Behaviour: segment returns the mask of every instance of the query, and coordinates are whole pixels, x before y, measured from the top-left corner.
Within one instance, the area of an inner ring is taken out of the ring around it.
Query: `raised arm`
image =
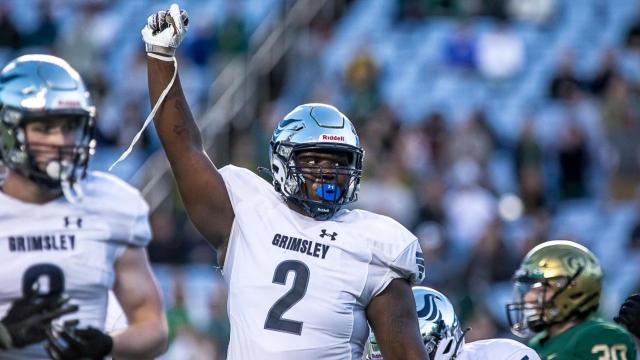
[[[199,231],[220,253],[224,254],[234,215],[232,207],[222,177],[203,148],[200,132],[194,120],[184,95],[178,74],[173,85],[155,115],[154,122],[162,144],[170,163],[181,196],[191,220]],[[180,18],[180,11],[174,3],[169,14],[165,13],[167,22],[158,20],[164,12],[157,13],[155,24],[160,27],[164,26],[165,30],[153,35],[143,30],[143,37],[146,43],[148,52],[168,50],[175,50],[186,30],[180,25],[177,30],[173,28],[173,17]],[[174,62],[162,60],[147,55],[148,82],[151,105],[155,105],[163,91],[170,82],[174,73]],[[167,53],[160,55],[168,60]],[[166,37],[168,31],[174,38]],[[153,24],[153,15],[148,22]],[[166,45],[162,42],[168,39]]]
[[[394,279],[383,292],[373,298],[366,310],[367,319],[372,328],[385,360],[393,360],[416,359],[429,360],[420,333],[413,294],[409,282],[403,279]]]

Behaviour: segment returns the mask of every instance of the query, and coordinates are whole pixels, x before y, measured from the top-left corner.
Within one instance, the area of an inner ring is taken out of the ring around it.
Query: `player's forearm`
[[[168,331],[166,322],[158,320],[133,324],[122,331],[112,334],[114,342],[111,356],[115,359],[152,359],[166,352],[168,345]]]
[[[189,153],[203,151],[201,135],[182,90],[179,76],[176,75],[173,85],[154,117],[155,126],[166,153],[173,166],[174,160],[179,165]],[[155,105],[163,91],[170,82],[174,72],[173,62],[163,61],[147,56],[148,82],[151,106]]]

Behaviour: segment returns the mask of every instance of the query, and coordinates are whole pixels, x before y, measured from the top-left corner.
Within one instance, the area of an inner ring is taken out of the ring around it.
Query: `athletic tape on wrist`
[[[145,120],[142,127],[134,137],[131,143],[126,151],[109,167],[109,172],[120,162],[126,159],[148,125],[153,119],[160,105],[164,100],[166,96],[171,88],[174,82],[177,75],[177,59],[173,56],[165,56],[152,53],[147,53],[148,56],[162,61],[168,62],[172,61],[174,66],[174,72],[172,77],[169,83],[160,95],[156,103],[153,107],[150,113]]]

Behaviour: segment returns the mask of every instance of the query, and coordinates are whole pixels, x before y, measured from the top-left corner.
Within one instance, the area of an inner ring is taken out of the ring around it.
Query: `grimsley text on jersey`
[[[277,246],[283,249],[295,251],[311,256],[324,259],[330,247],[331,246],[304,239],[298,238],[294,236],[289,236],[276,233],[273,238],[272,245]]]
[[[9,236],[7,244],[9,252],[49,251],[70,251],[75,249],[76,235],[74,234],[52,234],[48,235],[41,235]]]

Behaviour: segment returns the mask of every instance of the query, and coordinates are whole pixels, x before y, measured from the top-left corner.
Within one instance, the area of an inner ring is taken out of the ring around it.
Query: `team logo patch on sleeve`
[[[418,282],[422,281],[425,277],[425,266],[424,257],[422,253],[423,252],[417,251],[416,254],[416,263],[418,271],[418,276],[416,280]]]

